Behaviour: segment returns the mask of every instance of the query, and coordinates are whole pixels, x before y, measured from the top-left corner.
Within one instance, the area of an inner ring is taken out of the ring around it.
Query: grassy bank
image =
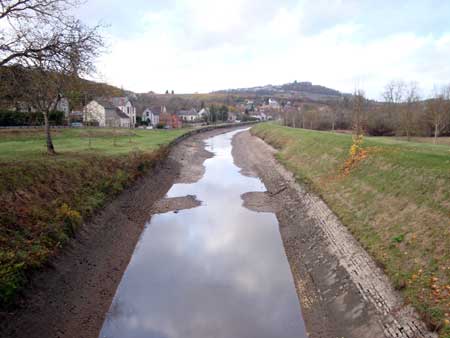
[[[34,269],[38,268],[60,249],[86,218],[113,196],[144,173],[166,153],[166,145],[187,130],[177,130],[165,131],[93,129],[65,129],[53,131],[55,148],[58,154],[51,157],[45,154],[45,140],[43,132],[39,130],[0,130],[0,305],[6,305],[12,301],[17,292],[26,282],[28,273]]]
[[[278,159],[304,183],[321,196],[366,249],[386,271],[396,288],[401,290],[407,302],[412,303],[430,326],[440,329],[441,337],[450,337],[450,328],[448,324],[450,312],[450,146],[407,142],[386,138],[365,138],[363,144],[367,156],[359,162],[346,175],[343,170],[352,142],[351,135],[338,134],[283,127],[275,124],[261,124],[252,128],[252,132],[279,149]]]

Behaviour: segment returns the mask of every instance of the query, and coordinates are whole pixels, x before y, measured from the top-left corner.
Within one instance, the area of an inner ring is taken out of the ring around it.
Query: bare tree
[[[342,99],[337,99],[339,100],[334,100],[329,103],[329,110],[331,122],[331,130],[334,132],[336,128],[336,124],[340,115],[342,115],[343,107],[343,103]]]
[[[390,81],[385,87],[383,94],[382,94],[386,103],[387,115],[388,120],[393,121],[393,116],[397,116],[400,106],[404,100],[406,84],[402,81]]]
[[[32,59],[47,57],[51,58],[54,53],[61,50],[65,47],[64,40],[67,30],[67,24],[74,20],[66,15],[67,10],[71,8],[77,4],[77,0],[2,0],[0,2],[0,66],[15,64],[22,64]]]
[[[356,89],[353,95],[352,119],[353,131],[357,137],[364,134],[364,129],[366,125],[367,120],[366,107],[367,104],[364,91],[360,89]]]
[[[418,86],[416,82],[412,82],[405,86],[405,92],[403,105],[400,107],[399,114],[399,126],[403,133],[407,136],[407,140],[409,141],[412,133],[415,126],[415,113],[417,110],[420,98]]]
[[[65,11],[77,3],[67,0],[0,0],[1,11],[0,22],[7,21],[6,27],[0,31],[0,66],[7,66],[17,74],[14,86],[18,96],[24,101],[28,103],[36,110],[42,113],[44,117],[48,154],[54,154],[55,152],[50,132],[49,113],[55,110],[61,97],[71,89],[78,81],[80,76],[88,74],[94,70],[93,61],[98,55],[103,45],[98,26],[91,28],[84,25],[77,19],[65,15]]]
[[[437,139],[443,131],[447,129],[449,125],[450,121],[450,85],[449,85],[438,90],[435,89],[435,92],[432,99],[427,102],[426,113],[427,118],[433,127],[434,140],[434,144],[437,144]]]

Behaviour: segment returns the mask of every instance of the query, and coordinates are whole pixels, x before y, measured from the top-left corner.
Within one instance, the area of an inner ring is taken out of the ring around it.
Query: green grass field
[[[449,337],[450,329],[448,322],[450,314],[450,146],[409,142],[388,138],[365,138],[362,146],[368,155],[359,162],[346,175],[343,170],[352,142],[352,135],[289,128],[270,123],[257,125],[251,131],[279,149],[278,159],[304,183],[321,196],[366,249],[386,271],[396,288],[402,291],[406,301],[412,303],[431,326],[440,329],[442,337]]]
[[[97,154],[103,156],[108,156],[123,155],[133,151],[151,151],[167,143],[186,132],[186,129],[158,130],[97,129],[99,128],[87,129],[60,129],[52,130],[53,139],[56,150],[58,154],[57,159],[62,159],[69,158],[75,154],[80,155]],[[39,159],[43,156],[47,158],[45,150],[45,136],[42,130],[24,129],[6,129],[0,131],[0,162]]]
[[[0,130],[0,308],[10,305],[14,300],[17,293],[26,283],[29,272],[40,267],[64,245],[86,218],[90,216],[108,200],[117,194],[143,174],[167,153],[165,145],[187,131],[187,129],[172,130],[64,129],[52,131],[57,156],[46,155],[45,136],[42,130]]]
[[[434,142],[434,138],[432,137],[411,137],[410,141],[420,143],[428,143],[433,144]],[[446,145],[450,146],[450,137],[438,137],[437,140],[436,144],[441,145]],[[408,141],[406,137],[396,137],[396,139],[404,141]]]

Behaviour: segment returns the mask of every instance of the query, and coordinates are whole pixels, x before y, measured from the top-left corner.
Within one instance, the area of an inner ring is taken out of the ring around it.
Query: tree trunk
[[[438,123],[435,123],[434,138],[434,139],[433,143],[435,144],[437,143],[437,139],[439,132],[439,130]]]
[[[54,149],[54,145],[53,144],[51,135],[49,122],[48,117],[48,112],[44,112],[46,113],[43,113],[44,117],[45,129],[46,137],[47,153],[50,155],[55,155],[56,153]]]

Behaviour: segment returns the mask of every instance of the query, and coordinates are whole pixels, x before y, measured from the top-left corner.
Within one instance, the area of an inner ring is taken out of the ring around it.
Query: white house
[[[204,119],[208,117],[209,117],[210,113],[208,109],[206,108],[202,108],[198,113],[198,115],[199,119],[203,120]]]
[[[182,110],[177,112],[176,114],[182,121],[189,122],[194,122],[198,120],[199,118],[197,111],[193,108],[189,110]]]
[[[257,113],[250,116],[260,121],[266,121],[268,118],[266,114],[263,112],[261,111]]]
[[[122,111],[122,110],[115,106],[109,101],[98,99],[96,99],[87,104],[84,108],[83,111],[84,116],[83,117],[84,122],[96,123],[101,127],[113,127],[130,128],[131,124],[131,120],[129,116]]]
[[[58,103],[57,101],[56,109],[54,110],[64,112],[64,114],[66,118],[69,116],[70,111],[69,100],[65,97],[63,97],[59,99]]]
[[[110,100],[112,104],[118,108],[127,115],[130,119],[130,124],[133,128],[134,127],[136,123],[136,108],[129,99],[128,97],[112,97]]]
[[[157,126],[159,123],[159,112],[152,111],[150,108],[146,108],[142,114],[142,121],[146,121],[148,123],[153,126]]]
[[[109,98],[101,98],[102,101],[107,101],[111,103],[111,104],[119,109],[129,117],[130,121],[130,127],[134,127],[136,123],[136,108],[132,103],[128,97],[111,97]]]
[[[281,106],[277,101],[270,98],[268,101],[269,106],[273,109],[280,109],[281,107]]]

